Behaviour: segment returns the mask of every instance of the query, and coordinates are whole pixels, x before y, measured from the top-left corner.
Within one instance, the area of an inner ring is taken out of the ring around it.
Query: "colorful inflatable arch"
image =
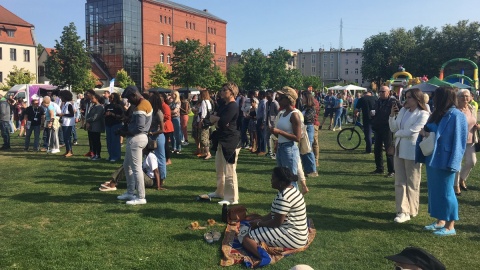
[[[477,64],[470,60],[465,58],[456,58],[448,61],[443,64],[440,71],[439,78],[441,80],[447,80],[451,78],[458,78],[467,80],[470,84],[470,85],[475,87],[475,89],[478,89],[479,84],[478,77],[478,68]],[[465,62],[473,66],[474,68],[473,76],[473,80],[467,76],[463,74],[453,74],[448,76],[444,78],[444,68],[449,64],[454,62]]]

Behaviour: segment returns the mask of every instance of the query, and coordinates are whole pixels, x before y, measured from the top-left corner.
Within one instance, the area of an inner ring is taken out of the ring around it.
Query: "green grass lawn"
[[[60,154],[50,155],[43,153],[23,152],[22,139],[15,136],[12,140],[12,151],[0,153],[0,269],[221,269],[219,262],[221,257],[220,242],[208,245],[203,239],[204,230],[193,231],[185,229],[193,220],[205,224],[209,218],[221,221],[221,207],[216,203],[200,203],[195,201],[196,195],[213,191],[216,183],[215,177],[214,160],[199,160],[191,154],[194,149],[192,145],[185,147],[182,154],[173,156],[173,164],[168,166],[167,191],[147,190],[147,205],[128,206],[115,198],[127,188],[123,182],[116,192],[102,193],[98,191],[99,184],[107,180],[118,165],[104,161],[90,161],[81,155],[88,151],[85,131],[79,130],[79,145],[74,147],[75,157],[63,159]],[[450,269],[480,269],[479,199],[480,189],[478,166],[474,169],[468,182],[470,189],[459,198],[461,220],[456,224],[457,236],[439,238],[421,229],[434,220],[428,216],[425,175],[422,179],[420,215],[405,224],[395,224],[393,220],[395,213],[393,179],[369,174],[374,168],[373,155],[362,154],[364,146],[352,152],[341,150],[336,143],[336,132],[322,130],[320,134],[321,147],[319,177],[308,179],[309,192],[306,197],[308,215],[315,223],[317,234],[312,246],[306,251],[286,258],[266,269],[288,269],[297,264],[309,264],[315,269],[392,269],[392,264],[383,257],[394,254],[411,245],[422,247],[430,251]],[[276,162],[268,158],[255,156],[242,149],[237,168],[241,203],[252,213],[266,214],[276,193],[270,186],[270,173]],[[244,269],[244,266],[233,266],[228,269]],[[214,227],[223,232],[224,227]],[[104,150],[103,157],[109,156]]]

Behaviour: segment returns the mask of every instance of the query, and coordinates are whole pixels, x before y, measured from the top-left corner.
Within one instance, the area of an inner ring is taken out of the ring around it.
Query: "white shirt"
[[[154,174],[154,170],[158,168],[158,162],[156,157],[154,153],[152,152],[150,152],[146,157],[143,162],[142,164],[142,168],[147,176],[153,179],[155,178]]]

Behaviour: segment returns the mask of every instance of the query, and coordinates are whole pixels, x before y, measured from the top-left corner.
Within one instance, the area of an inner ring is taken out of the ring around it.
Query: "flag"
[[[115,78],[113,78],[110,82],[109,88],[110,86],[109,90],[110,94],[113,93],[114,93],[114,86]]]

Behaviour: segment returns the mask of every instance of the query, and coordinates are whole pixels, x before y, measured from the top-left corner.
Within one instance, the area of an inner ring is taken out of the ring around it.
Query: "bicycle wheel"
[[[345,150],[354,150],[359,147],[361,143],[361,139],[360,135],[356,129],[352,128],[345,128],[338,133],[337,138],[337,142],[340,147]]]

